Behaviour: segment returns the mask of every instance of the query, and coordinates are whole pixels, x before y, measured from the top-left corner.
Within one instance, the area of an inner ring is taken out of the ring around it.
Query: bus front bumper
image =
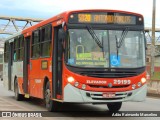
[[[67,86],[65,86],[64,91],[64,102],[82,103],[100,103],[117,102],[134,101],[141,102],[139,101],[144,101],[146,97],[147,91],[147,84],[146,84],[139,88],[134,90],[122,92],[116,92],[114,97],[110,98],[104,98],[103,96],[103,92],[99,92],[87,91],[79,89],[75,87],[70,84],[67,84]]]

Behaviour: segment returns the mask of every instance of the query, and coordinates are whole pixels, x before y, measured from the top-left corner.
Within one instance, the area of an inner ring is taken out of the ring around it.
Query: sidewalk
[[[0,81],[0,96],[14,96],[14,92],[12,91],[8,91],[5,87],[4,89],[3,82],[4,81]]]
[[[148,88],[147,92],[147,96],[160,97],[160,80],[149,80],[147,84]]]
[[[147,92],[147,96],[152,97],[160,98],[160,94],[148,93]]]

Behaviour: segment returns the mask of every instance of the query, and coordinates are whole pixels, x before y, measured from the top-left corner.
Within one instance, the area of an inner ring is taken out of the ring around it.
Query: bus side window
[[[44,57],[49,57],[50,56],[51,48],[51,39],[52,35],[51,32],[52,34],[52,29],[51,25],[49,25],[45,26],[43,29],[42,27],[41,34],[41,56]]]
[[[19,37],[15,37],[17,38],[14,38],[14,55],[13,58],[14,56],[13,60],[15,61],[18,61],[19,59],[19,44],[20,40],[19,42]]]
[[[16,59],[16,52],[14,52],[14,62]]]
[[[20,39],[20,43],[19,54],[19,59],[22,60],[23,60],[24,47],[24,37],[22,36],[20,36],[19,41]]]
[[[41,31],[37,30],[33,32],[32,39],[32,53],[31,51],[32,58],[39,58],[40,56],[40,32]]]
[[[4,56],[4,62],[7,63],[8,62],[9,50],[9,42],[7,42],[5,43]]]

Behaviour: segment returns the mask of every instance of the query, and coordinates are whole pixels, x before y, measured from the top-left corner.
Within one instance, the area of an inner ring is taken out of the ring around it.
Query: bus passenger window
[[[52,36],[51,32],[52,34],[52,29],[51,25],[48,25],[42,29],[41,32],[41,56],[44,57],[49,57],[50,56],[51,48],[51,34]]]
[[[40,55],[40,47],[38,43],[36,46],[35,44],[32,48],[32,57],[34,58],[38,58]]]
[[[4,62],[7,63],[8,62],[9,52],[9,42],[7,42],[5,43],[4,56]]]
[[[14,61],[18,61],[19,59],[19,50],[20,42],[19,37],[15,37],[17,38],[14,38],[14,54],[13,58],[14,56]]]
[[[39,36],[40,31],[39,30],[35,30],[37,31],[34,31],[32,37],[33,35],[32,40],[32,58],[36,58],[40,57],[40,34]]]
[[[19,59],[22,60],[23,60],[24,48],[24,37],[22,36],[20,36],[19,40],[20,38],[20,44],[19,55]]]

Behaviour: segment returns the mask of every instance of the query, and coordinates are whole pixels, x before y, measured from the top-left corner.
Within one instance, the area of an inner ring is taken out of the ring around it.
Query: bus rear
[[[90,11],[80,11],[72,12],[68,14],[68,21],[66,22],[67,30],[66,29],[67,36],[65,40],[65,47],[63,69],[63,102],[85,103],[102,104],[107,104],[109,110],[118,110],[121,108],[122,102],[129,101],[144,101],[146,96],[147,88],[146,82],[145,61],[145,46],[144,25],[144,21],[143,16],[138,14],[126,12],[118,11],[99,11],[94,10]]]

